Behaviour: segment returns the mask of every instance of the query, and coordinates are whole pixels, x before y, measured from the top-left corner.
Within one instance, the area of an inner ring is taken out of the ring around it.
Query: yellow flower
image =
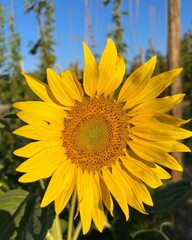
[[[152,78],[152,74],[156,63],[156,57],[153,57],[130,75],[120,87],[125,71],[125,65],[123,57],[119,55],[112,40],[108,40],[98,66],[89,48],[84,43],[84,54],[85,66],[83,78],[83,88],[72,69],[67,70],[59,75],[49,68],[47,70],[48,85],[41,82],[31,76],[24,74],[28,84],[35,94],[40,97],[43,101],[16,102],[13,106],[20,110],[18,117],[28,124],[14,131],[15,134],[31,139],[36,140],[15,151],[14,154],[28,159],[18,167],[17,171],[26,173],[18,180],[22,182],[31,182],[51,177],[48,187],[41,203],[42,208],[54,201],[56,213],[59,214],[65,207],[74,191],[77,190],[77,210],[80,214],[84,234],[89,231],[92,220],[99,231],[103,231],[104,221],[104,205],[113,216],[113,197],[117,202],[124,213],[127,221],[129,217],[129,210],[128,205],[145,214],[144,203],[151,206],[154,204],[146,187],[156,188],[163,184],[161,179],[169,179],[170,175],[161,166],[180,171],[183,169],[168,152],[183,152],[191,150],[177,140],[192,136],[191,132],[179,127],[187,121],[165,114],[183,99],[184,94],[179,94],[162,98],[157,98],[162,91],[171,84],[180,73],[181,69],[170,70]],[[118,96],[113,93],[119,88]]]

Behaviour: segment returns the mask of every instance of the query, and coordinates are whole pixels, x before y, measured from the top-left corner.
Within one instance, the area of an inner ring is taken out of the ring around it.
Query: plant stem
[[[56,216],[53,223],[51,230],[52,235],[54,239],[55,240],[63,240],[62,235],[60,223],[59,217],[57,214]]]
[[[41,185],[42,190],[45,190],[45,185],[43,179],[40,179],[39,181],[40,183],[40,187]]]
[[[78,237],[81,230],[81,222],[79,222],[74,231],[73,235],[72,240],[78,240]]]
[[[67,240],[72,240],[73,223],[74,215],[76,200],[76,191],[74,191],[71,202],[70,210],[69,214],[68,225]]]
[[[57,214],[56,216],[53,223],[52,227],[49,232],[50,233],[49,235],[51,234],[51,236],[48,237],[51,239],[54,238],[52,239],[56,240],[63,240],[62,235],[62,233],[60,223],[59,217]],[[42,189],[45,190],[45,185],[43,179],[40,179],[40,184]],[[52,238],[51,237],[52,235]]]

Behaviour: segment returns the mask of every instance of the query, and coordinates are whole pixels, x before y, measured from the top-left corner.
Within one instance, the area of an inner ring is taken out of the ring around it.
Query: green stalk
[[[48,237],[49,235],[48,239],[61,240],[63,240],[62,235],[62,233],[60,223],[59,217],[57,214],[56,216],[53,223],[52,227],[48,233]],[[42,189],[45,190],[45,185],[43,179],[40,179],[40,184]]]
[[[76,199],[76,191],[74,191],[71,202],[70,210],[69,214],[68,225],[67,240],[72,240],[73,223],[75,209]]]
[[[74,231],[73,235],[72,240],[78,240],[78,237],[81,230],[81,222],[79,222]]]
[[[56,216],[53,223],[51,230],[52,235],[54,239],[55,240],[63,240],[62,235],[60,223],[59,217],[57,214]]]
[[[40,179],[39,181],[40,183],[40,187],[41,185],[42,190],[45,190],[45,185],[43,179]]]

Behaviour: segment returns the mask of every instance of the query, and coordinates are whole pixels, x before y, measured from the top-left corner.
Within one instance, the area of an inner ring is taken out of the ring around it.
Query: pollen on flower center
[[[128,129],[129,125],[126,113],[121,106],[117,104],[114,100],[110,98],[101,97],[99,98],[88,98],[81,102],[77,102],[75,106],[68,112],[68,118],[64,122],[64,129],[62,133],[63,139],[63,145],[66,149],[66,155],[73,163],[82,168],[82,170],[95,171],[101,170],[101,168],[105,166],[109,166],[117,160],[119,156],[123,154],[122,150],[126,147],[126,142],[128,138]]]
[[[93,154],[102,150],[104,150],[109,143],[111,139],[110,136],[110,126],[102,116],[91,116],[90,118],[86,119],[79,124],[77,132],[75,134],[76,141],[79,148],[88,153]]]

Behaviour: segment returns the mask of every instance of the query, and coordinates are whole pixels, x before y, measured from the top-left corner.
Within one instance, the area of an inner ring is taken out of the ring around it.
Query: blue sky
[[[129,46],[127,58],[131,61],[134,56],[138,54],[142,47],[144,51],[148,46],[148,42],[150,38],[153,40],[153,44],[156,50],[159,50],[163,55],[166,51],[167,47],[167,41],[166,37],[167,29],[167,0],[123,0],[123,10],[129,12],[129,17],[123,17],[123,26],[125,29],[125,41]],[[82,42],[89,33],[85,18],[86,14],[84,0],[54,0],[55,7],[55,11],[54,15],[55,19],[55,27],[54,38],[56,42],[55,51],[57,58],[56,63],[64,69],[68,68],[69,64],[78,60],[83,68],[83,59]],[[23,0],[14,0],[15,9],[16,29],[20,33],[22,41],[21,52],[24,62],[25,71],[31,71],[36,69],[38,58],[30,55],[28,45],[30,41],[36,41],[38,38],[38,33],[37,24],[34,13],[24,14],[23,4]],[[105,45],[107,37],[106,35],[113,27],[111,16],[112,6],[111,4],[106,7],[101,7],[102,0],[88,0],[89,10],[95,41],[97,45],[97,52],[101,53]],[[192,28],[192,13],[191,15],[192,4],[192,0],[181,0],[181,35],[188,30]],[[8,9],[10,6],[10,0],[0,0]]]

